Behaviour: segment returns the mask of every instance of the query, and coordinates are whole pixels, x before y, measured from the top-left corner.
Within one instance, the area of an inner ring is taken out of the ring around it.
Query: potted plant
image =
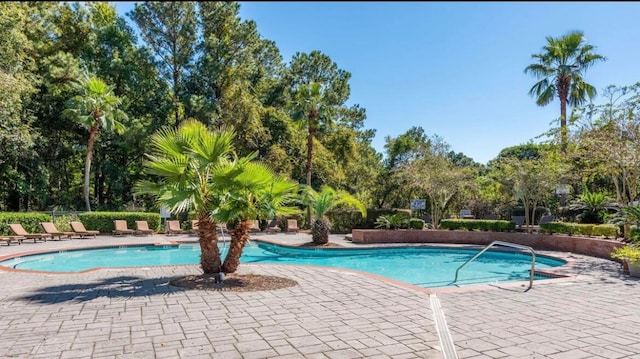
[[[616,248],[611,254],[611,258],[618,259],[625,261],[628,265],[629,271],[630,276],[636,277],[640,277],[640,247],[632,245],[627,245],[625,246]]]

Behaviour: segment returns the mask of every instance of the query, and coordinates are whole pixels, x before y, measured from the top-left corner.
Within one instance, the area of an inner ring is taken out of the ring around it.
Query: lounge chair
[[[53,238],[58,237],[58,240],[62,240],[62,238],[67,238],[71,239],[71,236],[75,233],[71,232],[67,232],[61,231],[58,230],[53,222],[40,222],[41,227],[45,232],[46,233],[51,234]]]
[[[25,237],[21,236],[6,236],[2,235],[4,236],[0,236],[0,241],[4,241],[7,242],[7,246],[9,246],[10,245],[12,241],[17,241],[19,245],[21,244],[24,239],[26,239]]]
[[[525,223],[525,217],[523,216],[512,216],[511,218],[511,222],[514,222],[516,225],[516,231],[521,231],[523,230],[522,227]]]
[[[252,220],[250,221],[249,232],[252,233],[257,233],[261,232],[261,230],[260,225],[258,220]]]
[[[274,233],[281,232],[281,228],[278,225],[277,219],[276,221],[275,219],[270,221],[265,230],[268,233]]]
[[[84,238],[91,235],[95,238],[101,232],[94,230],[87,230],[84,226],[82,222],[76,221],[71,221],[70,224],[72,231],[81,238]]]
[[[136,229],[135,233],[137,234],[144,235],[150,235],[154,233],[154,231],[153,230],[149,228],[148,223],[147,221],[136,221]]]
[[[298,223],[296,219],[287,219],[287,227],[286,231],[289,232],[299,233]]]
[[[25,238],[34,240],[35,244],[37,240],[41,240],[45,242],[47,238],[52,238],[52,235],[47,233],[29,233],[25,230],[21,224],[9,224],[9,226],[12,232],[17,236],[25,237]]]
[[[134,230],[130,229],[128,229],[126,220],[114,220],[114,225],[115,229],[113,230],[113,234],[115,235],[134,234],[135,232]]]
[[[168,235],[175,234],[180,234],[189,233],[186,231],[180,228],[180,222],[177,220],[171,220],[166,222],[167,226],[167,233]]]
[[[543,224],[549,223],[554,221],[555,220],[555,216],[553,215],[545,215],[540,218],[538,225]]]

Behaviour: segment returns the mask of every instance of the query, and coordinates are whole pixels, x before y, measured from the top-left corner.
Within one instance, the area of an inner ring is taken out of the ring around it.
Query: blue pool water
[[[241,259],[243,263],[297,264],[344,268],[367,272],[424,287],[442,287],[451,286],[457,268],[477,253],[474,249],[435,247],[407,247],[352,249],[339,249],[293,248],[258,242],[251,242],[246,246]],[[99,267],[114,267],[195,264],[199,263],[200,249],[198,244],[183,244],[178,246],[133,246],[63,251],[19,257],[0,262],[0,266],[29,270],[53,272],[77,272]],[[487,251],[460,271],[456,285],[462,285],[520,280],[528,280],[531,263],[531,254],[518,252]],[[564,261],[548,257],[536,256],[536,270],[563,265]],[[227,247],[221,244],[222,256],[226,255]]]

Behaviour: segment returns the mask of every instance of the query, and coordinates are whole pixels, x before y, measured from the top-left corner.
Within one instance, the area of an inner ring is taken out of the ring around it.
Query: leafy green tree
[[[536,102],[540,107],[551,103],[556,96],[560,102],[560,116],[561,144],[564,151],[567,141],[567,120],[566,111],[567,103],[572,106],[577,106],[596,96],[596,88],[584,81],[583,76],[588,68],[600,61],[606,61],[605,57],[594,52],[595,46],[585,43],[584,34],[580,31],[573,31],[557,38],[547,37],[547,44],[543,48],[543,52],[531,56],[538,62],[525,67],[525,73],[532,74],[540,80],[530,89],[529,94],[536,98]]]
[[[567,170],[567,166],[560,159],[557,153],[550,151],[541,155],[540,158],[528,160],[519,160],[507,157],[502,159],[494,165],[501,171],[500,181],[507,188],[511,188],[515,199],[522,202],[525,212],[525,223],[531,232],[536,209],[539,204],[547,200],[554,195],[554,191],[560,179]]]
[[[118,108],[123,101],[113,94],[113,88],[109,86],[102,80],[94,76],[88,78],[81,88],[81,94],[70,99],[67,104],[67,109],[63,110],[63,115],[77,119],[82,126],[89,130],[89,136],[85,160],[84,181],[84,194],[87,210],[91,211],[90,197],[89,193],[91,162],[94,144],[101,128],[118,133],[124,133],[125,127],[118,121],[127,117],[125,113]]]
[[[184,106],[181,99],[186,95],[184,82],[186,76],[192,68],[196,52],[197,24],[196,2],[191,1],[181,2],[169,2],[147,1],[140,3],[136,3],[134,9],[129,15],[139,27],[142,37],[158,59],[158,69],[163,78],[170,83],[174,108],[174,116],[176,125],[183,119]]]
[[[580,177],[593,181],[600,177],[608,180],[611,192],[615,192],[617,201],[622,207],[638,199],[640,192],[640,158],[637,145],[640,141],[640,120],[637,115],[640,105],[640,82],[630,86],[608,86],[603,93],[608,100],[604,104],[598,105],[590,104],[577,110],[575,125],[580,127],[576,130],[575,145],[572,149],[572,158],[575,162],[575,167]]]
[[[229,250],[222,265],[222,272],[227,273],[234,273],[238,268],[243,249],[249,237],[250,221],[259,218],[273,218],[279,215],[288,215],[296,213],[300,210],[292,205],[295,201],[298,184],[282,176],[275,174],[269,166],[259,162],[247,162],[255,157],[252,155],[240,160],[237,165],[240,169],[239,173],[223,185],[227,192],[222,201],[219,210],[214,213],[214,217],[221,222],[233,224],[228,226],[231,239]]]
[[[215,274],[221,272],[222,265],[218,243],[215,219],[212,215],[221,204],[225,189],[221,184],[227,181],[237,173],[233,163],[235,157],[232,144],[234,131],[227,128],[215,132],[208,130],[204,124],[194,120],[184,120],[178,128],[163,128],[151,137],[151,150],[145,163],[146,172],[156,178],[152,180],[142,180],[137,183],[136,190],[138,194],[153,194],[158,205],[167,207],[174,214],[190,211],[194,211],[198,220],[201,259],[200,263],[204,274]]]
[[[343,190],[337,190],[327,186],[323,186],[319,192],[314,190],[312,187],[305,186],[303,190],[303,204],[312,209],[314,218],[311,226],[313,242],[318,245],[322,245],[328,243],[331,224],[326,215],[329,211],[335,208],[348,207],[355,208],[360,211],[363,217],[366,216],[366,209],[363,203],[347,192]]]

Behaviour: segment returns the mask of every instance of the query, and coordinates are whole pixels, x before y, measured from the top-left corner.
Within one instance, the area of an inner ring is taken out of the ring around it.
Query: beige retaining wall
[[[365,229],[352,229],[352,243],[368,244],[379,243],[431,243],[454,244],[469,244],[486,245],[496,240],[529,246],[535,249],[568,252],[610,259],[610,253],[616,248],[625,245],[619,241],[605,239],[601,237],[588,237],[515,232],[499,232],[456,230],[387,230]]]

